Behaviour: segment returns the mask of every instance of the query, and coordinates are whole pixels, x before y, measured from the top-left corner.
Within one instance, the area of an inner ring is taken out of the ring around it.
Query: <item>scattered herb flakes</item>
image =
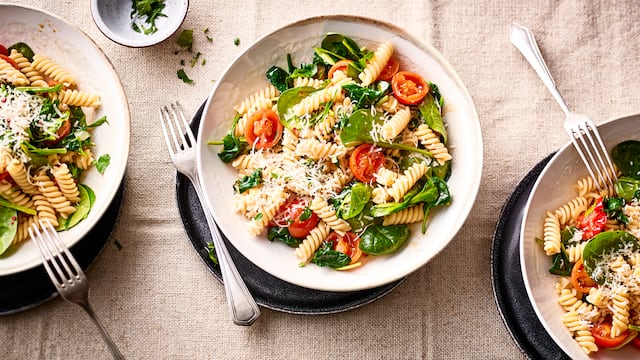
[[[180,61],[180,65],[183,66],[185,65],[185,63],[184,59],[181,59]]]
[[[213,42],[213,38],[208,35],[209,32],[209,28],[207,27],[204,29],[203,30],[204,35],[205,33],[205,37],[208,42]]]
[[[184,69],[179,69],[177,72],[177,77],[187,84],[192,84],[193,82],[193,80],[188,77],[185,72]]]
[[[158,17],[167,17],[162,11],[165,9],[165,4],[164,0],[132,0],[132,10],[130,16],[132,20],[131,26],[134,31],[147,35],[152,34],[158,31],[158,29],[155,23]],[[149,25],[145,27],[142,23]]]
[[[115,239],[114,242],[113,242],[119,252],[122,248],[122,244],[117,240],[119,239]]]
[[[212,262],[216,265],[220,264],[218,262],[217,255],[215,251],[215,245],[212,243],[207,243],[207,247],[208,255]]]
[[[240,40],[239,38],[235,38],[234,40],[234,44],[235,46],[239,46],[240,44]]]
[[[184,50],[191,52],[192,51],[193,41],[193,30],[189,29],[186,29],[182,31],[177,40],[177,44]]]
[[[191,67],[194,67],[201,55],[202,55],[201,52],[197,52],[192,58],[190,62]]]

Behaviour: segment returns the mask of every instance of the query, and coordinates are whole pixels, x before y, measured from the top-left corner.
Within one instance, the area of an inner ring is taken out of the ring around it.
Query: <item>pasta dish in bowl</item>
[[[101,50],[84,34],[53,15],[36,9],[16,5],[0,4],[0,145],[0,222],[0,276],[19,272],[40,264],[41,260],[35,247],[28,237],[27,228],[42,219],[47,219],[59,231],[66,245],[72,246],[91,230],[107,209],[117,192],[124,175],[129,149],[129,113],[126,97],[115,71]]]
[[[474,106],[462,82],[439,54],[393,26],[368,19],[341,16],[308,19],[285,27],[260,39],[232,63],[209,95],[199,133],[199,171],[209,205],[220,228],[240,252],[257,265],[274,276],[303,287],[332,291],[353,291],[382,285],[401,278],[422,266],[450,241],[462,225],[475,199],[481,174],[482,141]]]
[[[638,333],[640,326],[640,224],[638,165],[640,161],[640,131],[636,125],[640,119],[637,115],[612,120],[597,127],[610,153],[616,169],[618,178],[615,188],[601,190],[589,176],[586,168],[570,143],[561,148],[547,165],[534,185],[525,210],[520,237],[520,253],[524,282],[535,312],[549,334],[570,357],[576,359],[619,359],[636,357],[640,354]]]

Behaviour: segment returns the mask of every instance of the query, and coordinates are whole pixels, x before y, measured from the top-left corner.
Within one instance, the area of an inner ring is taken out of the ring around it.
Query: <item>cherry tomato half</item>
[[[430,90],[429,86],[421,75],[413,72],[402,71],[395,74],[392,79],[392,88],[394,96],[403,104],[408,105],[415,105],[421,102]]]
[[[362,251],[359,247],[360,239],[355,233],[351,232],[346,232],[343,236],[335,232],[331,232],[325,241],[333,242],[332,249],[341,252],[345,254],[351,258],[350,265],[358,261],[362,255]]]
[[[19,70],[19,67],[17,63],[12,59],[8,56],[3,54],[0,54],[0,59],[1,59],[7,62],[13,66],[16,70]]]
[[[611,348],[616,347],[622,344],[625,340],[627,336],[628,332],[626,331],[616,337],[611,337],[612,326],[611,322],[604,322],[602,323],[593,325],[591,332],[594,338],[596,345],[605,348]]]
[[[248,143],[253,146],[255,144],[256,149],[270,148],[277,144],[281,137],[283,132],[283,126],[279,120],[277,113],[269,109],[264,109],[255,112],[248,120],[245,129],[245,136]]]
[[[391,81],[394,75],[398,72],[399,68],[399,62],[394,59],[395,58],[390,58],[378,77],[378,80],[387,81]]]
[[[589,240],[602,231],[607,221],[607,217],[603,207],[603,200],[601,197],[593,206],[578,216],[576,223],[577,227],[583,232],[582,237],[583,240]]]
[[[4,45],[0,44],[0,55],[3,55],[8,56],[9,54],[7,49]]]
[[[638,336],[637,336],[633,339],[631,343],[632,343],[633,346],[639,349],[640,349],[640,335]]]
[[[597,283],[591,279],[589,275],[584,268],[583,260],[581,259],[575,263],[572,269],[571,276],[571,281],[574,288],[584,294],[588,294],[591,287],[597,287]]]
[[[280,208],[274,219],[270,225],[273,226],[287,227],[291,236],[295,238],[305,238],[309,233],[313,229],[317,226],[319,219],[317,215],[308,208],[308,201],[299,198],[295,198],[284,203]]]
[[[382,149],[371,144],[361,144],[354,150],[349,159],[349,168],[356,178],[362,182],[369,183],[373,181],[373,176],[383,165],[385,161],[385,157],[382,151]]]
[[[340,71],[342,71],[346,76],[348,69],[348,67],[353,61],[345,59],[337,61],[329,70],[328,75],[328,79],[332,79],[335,72],[339,70]]]

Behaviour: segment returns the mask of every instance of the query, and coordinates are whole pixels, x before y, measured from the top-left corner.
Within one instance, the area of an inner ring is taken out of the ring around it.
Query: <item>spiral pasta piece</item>
[[[305,262],[309,260],[327,237],[331,229],[324,221],[320,220],[315,228],[310,231],[310,232],[299,246],[296,248],[295,253],[298,258]]]
[[[555,211],[555,214],[558,219],[561,226],[571,223],[575,221],[579,214],[587,209],[588,203],[586,197],[578,196],[563,205]]]
[[[396,172],[392,170],[388,169],[384,167],[381,167],[373,175],[377,183],[384,186],[391,186],[395,181],[398,177],[400,175]]]
[[[273,99],[279,97],[279,91],[273,85],[269,85],[246,98],[237,106],[234,109],[238,114],[243,115],[257,110],[271,108],[273,103]]]
[[[325,140],[333,131],[338,119],[332,114],[328,114],[324,119],[315,126],[315,131],[318,138]]]
[[[403,175],[396,180],[388,191],[389,196],[393,198],[395,202],[399,202],[404,196],[413,186],[427,171],[428,167],[424,162],[417,162],[404,171]]]
[[[25,75],[20,71],[16,69],[8,62],[3,59],[0,59],[0,80],[7,82],[16,86],[25,86],[29,84],[29,81]]]
[[[45,170],[41,170],[33,179],[38,186],[41,192],[51,204],[52,206],[61,217],[65,219],[69,217],[76,209],[64,195],[58,186],[50,179]]]
[[[57,184],[61,191],[68,200],[73,203],[76,203],[80,201],[80,193],[76,183],[70,172],[66,163],[62,163],[52,167],[51,172],[55,179]]]
[[[268,225],[269,221],[273,219],[280,208],[287,198],[287,195],[281,190],[274,193],[276,194],[271,194],[269,201],[264,205],[261,208],[258,214],[251,219],[249,223],[249,231],[254,235],[260,235],[267,225]]]
[[[398,224],[407,224],[419,222],[423,220],[424,216],[424,203],[419,204],[408,208],[384,217],[383,220],[383,226]]]
[[[37,194],[32,196],[34,203],[35,209],[37,212],[37,217],[40,219],[48,219],[52,226],[56,227],[59,225],[55,210],[51,204],[43,194]]]
[[[598,351],[598,348],[593,337],[589,328],[588,324],[579,318],[577,312],[573,310],[566,313],[562,316],[562,321],[569,331],[572,332],[574,338],[583,351],[587,354]]]
[[[415,133],[419,140],[426,148],[438,162],[441,166],[447,161],[452,159],[452,157],[449,153],[448,150],[440,140],[439,136],[426,124],[421,124],[418,128]]]
[[[42,74],[33,68],[31,62],[21,53],[15,49],[12,49],[9,57],[14,60],[22,72],[28,80],[30,86],[39,87],[44,87],[48,86],[47,82],[43,78]]]
[[[51,78],[58,83],[64,84],[68,87],[75,87],[76,81],[74,77],[66,70],[57,64],[47,57],[39,54],[35,54],[33,58],[32,67],[36,70],[42,73]]]
[[[23,163],[17,159],[13,159],[7,166],[7,170],[16,184],[22,189],[22,191],[28,194],[34,194],[38,192],[37,188],[32,184],[30,183],[26,169]]]
[[[411,110],[407,107],[403,107],[398,111],[386,122],[382,126],[380,136],[385,140],[392,140],[402,132],[406,127],[409,123],[411,119]]]
[[[612,320],[611,337],[613,338],[618,336],[625,332],[629,323],[629,294],[627,289],[622,287],[612,290],[611,302],[613,315],[612,316]]]
[[[73,90],[61,90],[55,97],[61,102],[59,103],[75,106],[91,107],[95,108],[99,107],[101,103],[99,95],[76,90]]]
[[[306,114],[310,114],[320,109],[321,105],[330,101],[341,101],[344,97],[341,86],[347,83],[352,82],[351,78],[345,78],[332,82],[332,84],[323,89],[316,91],[312,93],[297,104],[293,106],[293,113],[297,116],[302,116]]]
[[[12,203],[30,209],[34,209],[34,203],[31,197],[19,189],[15,187],[3,180],[0,184],[0,193],[2,197],[6,199]]]
[[[317,89],[324,87],[325,83],[323,80],[313,78],[305,77],[297,77],[293,79],[293,87],[310,87],[319,88]]]
[[[582,255],[585,245],[586,247],[587,242],[586,241],[584,242],[576,243],[576,244],[569,246],[566,247],[567,254],[571,263],[575,263],[582,259]]]
[[[364,69],[358,76],[362,83],[362,86],[368,86],[376,80],[391,57],[393,53],[394,49],[393,45],[389,42],[384,42],[378,46],[372,57],[367,63]]]
[[[296,148],[295,154],[299,156],[304,156],[315,160],[326,159],[336,159],[346,154],[346,148],[341,145],[324,141],[320,141],[315,139],[301,139]]]
[[[543,234],[544,248],[546,255],[550,256],[561,252],[561,240],[560,223],[556,215],[550,212],[547,212],[544,222],[543,229]]]
[[[332,206],[328,204],[326,200],[320,197],[315,197],[312,201],[309,207],[312,211],[318,215],[329,227],[338,233],[342,235],[346,232],[351,230],[349,223],[342,219],[338,218],[335,210]]]

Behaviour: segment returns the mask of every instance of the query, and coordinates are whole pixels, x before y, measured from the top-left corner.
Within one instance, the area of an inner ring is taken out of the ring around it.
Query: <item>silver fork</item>
[[[162,128],[170,156],[178,172],[186,176],[193,184],[203,209],[212,237],[221,270],[225,291],[233,321],[236,325],[250,325],[260,316],[260,311],[255,301],[238,272],[228,251],[203,195],[202,188],[198,177],[196,163],[196,140],[186,119],[182,108],[178,102],[160,108]]]
[[[62,241],[59,235],[48,220],[44,219],[28,228],[28,232],[35,243],[42,259],[44,267],[57,290],[64,299],[81,307],[85,310],[98,328],[114,359],[125,359],[98,319],[89,302],[88,296],[89,290],[89,285],[88,280],[82,269]]]
[[[593,121],[586,116],[571,112],[557,88],[549,70],[540,52],[533,34],[529,29],[513,22],[510,32],[510,41],[524,56],[534,69],[565,113],[566,117],[564,125],[565,129],[569,135],[574,146],[599,190],[605,190],[609,191],[614,188],[616,180],[616,172],[606,147]]]

